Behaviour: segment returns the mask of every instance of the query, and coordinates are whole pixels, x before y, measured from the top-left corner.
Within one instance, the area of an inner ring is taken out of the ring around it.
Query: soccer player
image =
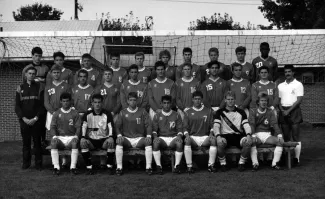
[[[164,62],[166,66],[166,77],[174,81],[175,81],[176,69],[176,67],[172,66],[169,65],[169,62],[171,58],[171,55],[169,51],[168,50],[164,50],[159,53],[159,57],[160,61]],[[152,79],[156,78],[157,76],[158,75],[154,72],[156,71],[152,71]]]
[[[170,95],[172,98],[172,108],[176,107],[175,106],[175,85],[173,81],[169,79],[165,76],[165,64],[161,61],[157,61],[155,64],[155,70],[157,74],[157,78],[156,78],[149,82],[148,87],[148,92],[150,109],[149,113],[150,115],[150,119],[152,120],[155,114],[159,112],[161,112],[161,97],[164,95]]]
[[[253,79],[252,83],[253,82],[258,81],[258,75],[259,71],[258,70],[261,66],[265,66],[269,68],[269,73],[268,80],[272,81],[276,81],[277,77],[278,78],[277,74],[278,68],[278,64],[276,59],[271,56],[269,56],[270,48],[268,43],[266,42],[264,42],[260,44],[260,49],[261,55],[252,60],[252,64],[254,68]]]
[[[87,82],[88,77],[88,73],[86,70],[82,69],[77,72],[79,84],[73,87],[72,90],[72,97],[74,102],[74,106],[81,116],[86,113],[89,108],[91,108],[91,102],[90,100],[92,95],[94,91],[94,88],[90,85]]]
[[[112,53],[111,55],[110,53],[110,61],[111,65],[110,67],[113,71],[112,83],[116,85],[120,88],[121,84],[125,81],[123,80],[127,80],[127,73],[126,69],[122,68],[119,64],[120,58],[120,54],[116,53]]]
[[[60,100],[62,108],[61,108],[54,112],[51,124],[50,130],[53,137],[51,141],[51,153],[52,163],[54,166],[53,175],[60,175],[59,155],[58,150],[67,148],[72,150],[71,155],[71,159],[70,172],[75,175],[79,173],[76,168],[78,157],[78,144],[80,135],[81,121],[78,113],[75,109],[71,107],[72,100],[71,93],[63,92],[60,96]]]
[[[82,69],[86,70],[88,72],[88,76],[87,83],[91,85],[94,88],[99,85],[101,84],[101,76],[99,72],[94,68],[92,66],[92,62],[93,58],[90,54],[86,53],[82,55]],[[78,71],[77,71],[74,78],[74,85],[78,85]]]
[[[227,89],[227,82],[223,79],[218,76],[220,66],[219,62],[215,61],[211,61],[213,62],[209,62],[208,66],[210,73],[209,79],[205,80],[201,85],[201,90],[203,94],[203,102],[205,106],[211,108],[215,111],[217,111],[222,104],[223,103],[224,95]]]
[[[91,99],[92,101],[92,110],[87,111],[87,113],[83,115],[82,124],[82,134],[80,142],[81,151],[87,170],[87,175],[93,175],[94,173],[92,166],[91,156],[89,150],[102,149],[107,150],[107,165],[101,165],[101,169],[106,167],[111,175],[113,174],[114,154],[115,148],[113,136],[114,136],[114,125],[113,118],[110,112],[104,110],[102,106],[103,104],[103,99],[102,95],[98,94],[94,94]]]
[[[237,59],[232,65],[236,63],[238,63],[242,65],[242,75],[241,75],[243,79],[247,79],[247,80],[252,83],[253,79],[254,71],[253,66],[252,64],[245,61],[246,52],[246,48],[242,46],[240,46],[236,48],[235,51]]]
[[[160,150],[165,149],[169,146],[172,150],[176,150],[175,154],[175,158],[174,173],[180,173],[180,163],[183,153],[183,128],[181,115],[171,109],[172,98],[168,95],[164,95],[161,99],[162,107],[162,111],[156,114],[152,122],[153,148],[153,156],[155,160],[157,167],[157,173],[161,175],[163,174],[161,163],[161,154]]]
[[[276,145],[276,147],[274,151],[274,155],[272,163],[272,168],[276,170],[280,170],[282,169],[278,164],[282,154],[283,149],[282,144],[284,143],[283,136],[279,127],[276,116],[272,110],[268,108],[268,94],[261,92],[258,96],[257,103],[258,107],[250,110],[249,118],[249,122],[252,132],[252,139],[251,158],[253,166],[253,171],[257,171],[259,166],[257,155],[257,150],[256,146],[261,144],[265,144]],[[275,132],[275,136],[272,136],[271,133],[272,127]]]
[[[138,67],[138,79],[142,82],[146,84],[151,81],[151,73],[150,69],[148,69],[143,65],[145,57],[144,53],[142,52],[137,52],[135,55],[135,60],[136,64]]]
[[[183,49],[183,55],[184,63],[179,66],[176,69],[176,81],[181,78],[183,77],[183,67],[185,64],[186,63],[188,63],[192,65],[192,76],[195,78],[199,81],[201,80],[201,75],[200,66],[196,65],[197,64],[192,63],[192,49],[188,47],[187,47]]]
[[[217,172],[214,166],[217,153],[216,141],[215,137],[211,133],[213,122],[213,112],[211,108],[206,107],[202,104],[203,96],[202,91],[195,91],[192,95],[193,103],[192,107],[185,111],[185,115],[184,119],[183,124],[185,138],[184,142],[185,142],[184,150],[185,158],[187,166],[187,172],[190,174],[194,172],[192,165],[192,148],[203,147],[209,147],[209,152],[208,171],[212,173]]]
[[[152,162],[152,129],[150,121],[149,116],[145,109],[137,107],[137,101],[138,95],[134,92],[130,92],[128,95],[128,101],[129,107],[121,111],[118,118],[116,125],[117,138],[116,143],[116,161],[117,165],[116,174],[121,176],[123,173],[123,167],[122,163],[123,161],[123,148],[138,148],[145,149],[146,168],[146,172],[148,175],[152,175],[152,170],[151,166]]]
[[[138,80],[138,66],[134,64],[130,66],[128,70],[129,80],[123,82],[120,89],[120,95],[122,107],[124,109],[128,107],[127,97],[130,92],[134,92],[138,94],[137,103],[137,107],[141,107],[142,108],[147,109],[148,103],[148,94],[147,96],[148,85]]]
[[[44,112],[44,105],[43,98],[41,98],[43,90],[39,82],[34,81],[37,71],[32,65],[25,70],[25,74],[26,80],[24,83],[17,87],[15,101],[15,112],[19,119],[21,133],[22,137],[23,145],[23,160],[22,169],[28,169],[31,164],[31,139],[33,138],[35,158],[35,167],[38,171],[42,169],[42,164],[41,141],[41,135],[39,129],[40,124],[39,119],[40,115]]]
[[[239,171],[245,171],[245,163],[248,156],[249,156],[252,142],[251,133],[251,129],[246,116],[245,112],[235,106],[236,97],[234,92],[228,91],[225,96],[226,107],[218,110],[214,116],[214,124],[213,129],[214,133],[217,138],[217,143],[218,157],[221,167],[221,171],[226,171],[226,166],[225,149],[230,146],[235,146],[241,149],[241,154],[238,166]]]
[[[301,142],[299,135],[300,135],[300,124],[303,121],[300,107],[304,94],[304,89],[302,83],[298,81],[294,78],[295,70],[294,65],[285,65],[284,70],[286,80],[278,86],[279,94],[279,102],[280,100],[279,109],[280,107],[279,121],[282,127],[285,142],[286,141],[292,140],[299,143],[295,148],[295,156],[293,164],[295,166],[300,166],[300,162]]]
[[[73,75],[71,70],[64,67],[64,63],[65,55],[61,52],[56,52],[53,54],[54,62],[54,63],[60,66],[61,68],[61,73],[60,80],[64,80],[65,81],[70,85],[72,86],[74,82],[74,80]],[[51,83],[53,80],[51,74],[48,73],[46,79],[46,85],[51,84]]]

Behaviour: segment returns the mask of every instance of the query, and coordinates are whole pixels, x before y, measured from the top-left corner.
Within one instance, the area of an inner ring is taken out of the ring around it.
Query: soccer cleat
[[[173,173],[180,174],[181,174],[180,165],[176,165],[174,168]]]
[[[297,167],[301,166],[301,165],[297,158],[294,158],[293,161],[293,167]]]
[[[77,169],[75,168],[71,169],[70,168],[70,173],[72,173],[74,175],[78,175],[79,173]]]
[[[116,170],[116,175],[120,176],[123,175],[123,170],[118,168]]]
[[[209,166],[208,165],[208,170],[210,173],[214,173],[217,172],[217,171],[213,164]]]
[[[284,169],[277,164],[271,167],[273,168],[271,169],[276,170],[282,170]]]
[[[95,173],[93,169],[86,169],[86,175],[94,175]]]
[[[193,167],[188,167],[187,170],[187,172],[189,175],[194,173],[194,171]]]
[[[242,172],[245,171],[245,164],[238,164],[238,171]]]
[[[56,168],[54,168],[53,173],[53,175],[55,175],[59,176],[60,174],[60,170],[59,170]]]
[[[163,170],[161,166],[157,166],[157,174],[162,175],[163,175]]]
[[[148,168],[150,169],[146,169],[146,173],[149,175],[152,175],[153,173],[152,168]]]
[[[220,169],[222,172],[226,172],[227,170],[227,169],[226,165],[220,165]]]
[[[256,164],[252,166],[252,171],[254,172],[258,171],[259,167],[259,166],[260,165]]]

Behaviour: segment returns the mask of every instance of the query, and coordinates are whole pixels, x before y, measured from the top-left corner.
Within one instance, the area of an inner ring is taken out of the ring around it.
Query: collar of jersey
[[[240,62],[236,60],[235,62],[241,64],[242,66],[246,64],[248,62],[244,61],[243,63],[240,63]]]
[[[127,110],[128,112],[133,113],[137,112],[138,108],[137,106],[135,110],[131,110],[128,106]]]
[[[265,85],[269,84],[271,82],[269,81],[268,81],[264,83],[260,80],[259,83]]]
[[[157,77],[155,80],[159,83],[165,83],[166,82],[168,78],[166,76],[165,79],[161,81],[160,80],[159,81]]]
[[[114,84],[112,84],[108,87],[104,82],[103,84],[106,88],[110,88],[113,87]]]
[[[162,114],[165,116],[170,116],[172,114],[172,110],[168,111],[170,112],[164,112],[162,109]]]
[[[63,66],[62,68],[62,71],[60,72],[64,72],[66,70]]]
[[[270,56],[269,56],[265,59],[260,56],[259,57],[264,61],[268,60]]]
[[[91,86],[88,84],[84,87],[82,87],[79,83],[78,86],[80,89],[87,89],[87,88]]]
[[[189,79],[185,79],[184,77],[180,78],[185,82],[192,82],[194,78],[192,77]]]
[[[257,109],[258,113],[262,114],[266,113],[267,109],[263,110],[265,111],[260,111],[258,107]]]
[[[90,110],[92,111],[93,115],[102,115],[103,113],[103,109],[101,109],[101,111],[97,114],[94,109]]]
[[[210,77],[208,78],[214,82],[216,82],[221,78],[219,77],[215,80],[214,80]]]
[[[92,71],[93,70],[92,66],[90,69],[82,68],[88,72]]]
[[[291,82],[287,83],[286,79],[284,82],[287,86],[288,85],[295,82],[296,80],[296,78],[294,78]]]
[[[64,82],[64,80],[62,80],[62,81],[56,84],[55,85],[54,81],[52,82],[55,86],[59,86],[60,84]]]
[[[69,113],[72,109],[70,106],[69,110],[65,111],[62,107],[61,110],[64,114],[65,113]]]
[[[140,82],[140,80],[139,80],[135,83],[130,80],[129,79],[129,83],[133,85],[138,85]]]
[[[119,67],[115,69],[115,67],[114,69],[112,65],[111,68],[111,69],[116,72],[117,71],[119,71],[121,67],[119,65]]]
[[[193,107],[193,110],[198,111],[202,111],[204,109],[204,105],[201,105],[203,106],[199,109],[195,108],[193,105],[192,109]]]
[[[233,78],[231,80],[235,82],[242,82],[243,80],[243,78],[242,78],[238,80],[237,80]]]
[[[144,65],[142,69],[138,69],[139,72],[141,72],[145,70],[145,66]]]

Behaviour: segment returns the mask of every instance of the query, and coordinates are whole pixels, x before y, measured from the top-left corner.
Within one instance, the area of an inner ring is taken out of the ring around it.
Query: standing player
[[[155,114],[159,112],[161,112],[161,97],[164,95],[170,95],[172,98],[172,106],[174,109],[175,105],[175,85],[173,81],[165,77],[165,65],[163,62],[159,61],[155,63],[155,70],[157,74],[157,78],[156,78],[149,82],[148,87],[148,92],[150,109],[149,113],[150,115],[150,119],[152,120]]]
[[[124,68],[120,67],[119,63],[120,59],[120,54],[116,53],[112,53],[111,55],[110,53],[110,61],[111,65],[110,67],[113,71],[112,83],[120,87],[120,85],[125,81],[123,80],[127,80],[127,72]]]
[[[183,132],[182,120],[180,115],[176,111],[171,110],[171,106],[172,98],[168,95],[164,95],[161,100],[162,104],[162,111],[156,114],[152,122],[153,146],[153,154],[157,167],[158,174],[163,174],[161,163],[161,154],[160,150],[166,149],[169,146],[172,150],[176,150],[175,155],[175,160],[174,173],[180,173],[180,166],[179,166],[183,153],[183,141],[182,139],[183,135],[182,130]]]
[[[217,139],[218,152],[218,156],[222,171],[226,171],[226,166],[225,149],[230,146],[235,146],[241,149],[241,154],[238,166],[239,171],[245,171],[245,163],[248,156],[249,156],[252,142],[251,133],[251,129],[248,123],[247,117],[244,111],[240,109],[235,106],[236,97],[234,92],[228,91],[225,96],[226,107],[218,110],[214,116],[214,123],[213,130]]]
[[[282,146],[284,142],[282,134],[278,124],[276,116],[272,110],[268,108],[268,95],[265,93],[259,93],[257,101],[258,108],[254,108],[250,110],[249,119],[249,123],[252,131],[252,135],[253,143],[251,150],[251,158],[253,166],[253,171],[257,171],[259,165],[257,157],[257,150],[256,146],[261,144],[265,144],[276,145],[274,152],[274,155],[272,163],[272,168],[276,170],[280,170],[282,169],[278,164],[282,154],[283,148]],[[273,128],[275,132],[275,136],[271,136],[271,129]]]
[[[299,143],[295,148],[294,166],[300,166],[300,161],[301,143],[299,135],[300,135],[300,129],[299,125],[303,122],[300,106],[302,99],[304,95],[304,89],[302,83],[298,81],[294,78],[295,69],[293,65],[285,65],[284,70],[286,80],[278,86],[279,94],[279,98],[280,104],[279,106],[280,110],[280,114],[279,121],[282,127],[283,132],[285,141],[292,140]]]
[[[73,85],[74,81],[73,75],[71,70],[64,67],[64,63],[65,55],[61,52],[56,52],[53,54],[54,62],[54,63],[60,66],[61,68],[61,73],[60,80],[64,80],[65,81],[71,86]],[[52,77],[48,72],[46,79],[46,85],[49,84],[53,81]]]
[[[201,75],[200,66],[196,65],[197,64],[192,63],[192,49],[188,47],[187,47],[183,49],[183,53],[184,63],[177,67],[176,70],[176,82],[179,79],[183,77],[183,65],[184,67],[185,63],[193,65],[192,66],[192,76],[198,80],[199,82],[201,79]]]
[[[58,150],[68,148],[72,150],[71,155],[71,159],[70,172],[76,175],[78,172],[76,168],[78,157],[78,144],[80,135],[81,121],[79,115],[77,111],[71,107],[72,99],[71,94],[65,92],[60,95],[60,102],[63,107],[54,112],[50,130],[53,137],[51,141],[51,153],[52,163],[54,166],[53,175],[60,175],[59,155]]]
[[[253,80],[254,71],[253,66],[252,64],[245,61],[246,52],[246,48],[242,46],[240,46],[236,48],[235,51],[237,59],[238,60],[231,65],[238,63],[242,65],[242,73],[241,77],[244,79],[247,79],[249,82],[254,83]]]
[[[145,57],[144,53],[142,52],[137,52],[135,55],[135,60],[136,64],[138,67],[138,79],[142,82],[146,84],[151,81],[151,73],[150,69],[148,69],[143,65]]]
[[[145,109],[136,106],[137,102],[137,93],[131,91],[128,95],[128,101],[129,107],[121,111],[118,118],[116,125],[117,138],[116,143],[116,161],[117,165],[116,174],[121,176],[123,173],[123,164],[122,166],[123,158],[123,148],[145,148],[146,172],[148,175],[152,175],[152,170],[151,166],[152,162],[152,137],[151,139],[152,130],[150,120],[148,114]]]
[[[175,81],[176,69],[176,67],[172,66],[169,65],[169,62],[171,58],[171,55],[169,51],[168,50],[164,50],[159,53],[159,57],[160,61],[164,62],[166,67],[166,77],[174,81]],[[152,79],[156,78],[157,76],[158,75],[154,72],[156,71],[152,71]]]
[[[258,81],[259,80],[258,77],[259,70],[258,69],[263,66],[265,66],[269,68],[269,73],[268,80],[272,81],[276,81],[277,77],[278,78],[277,74],[278,68],[278,64],[276,59],[270,56],[269,57],[270,48],[268,43],[266,42],[264,42],[260,44],[260,48],[261,56],[256,57],[252,62],[253,68],[254,66],[253,80],[252,82]]]
[[[88,111],[83,117],[82,122],[82,136],[80,141],[80,145],[83,158],[86,165],[87,171],[87,175],[93,175],[94,173],[92,167],[91,156],[89,150],[102,149],[107,150],[107,165],[101,165],[101,168],[106,167],[111,175],[114,173],[112,168],[114,163],[114,141],[113,137],[114,125],[113,119],[111,113],[107,111],[102,108],[103,98],[100,94],[94,94],[91,99],[92,101],[92,110]]]
[[[195,91],[192,95],[193,103],[193,107],[185,111],[184,123],[183,125],[184,129],[185,141],[184,153],[187,166],[187,172],[190,174],[194,172],[192,165],[192,148],[203,147],[209,147],[209,152],[208,171],[213,173],[217,171],[214,166],[217,153],[216,140],[214,136],[210,133],[212,129],[213,117],[213,113],[211,108],[205,107],[202,103],[203,95],[201,91]]]
[[[87,53],[82,55],[82,69],[86,70],[88,72],[88,76],[87,83],[91,85],[94,88],[99,85],[100,85],[101,81],[101,76],[98,71],[94,68],[92,67],[92,63],[93,57],[89,54]],[[74,78],[74,85],[78,85],[78,71],[77,71]]]
[[[128,107],[127,97],[130,92],[134,92],[138,94],[137,103],[137,107],[147,109],[148,103],[148,98],[147,91],[148,85],[138,80],[138,66],[134,64],[129,67],[128,71],[129,75],[128,73],[130,79],[126,81],[123,82],[120,89],[120,95],[122,107],[124,109]]]

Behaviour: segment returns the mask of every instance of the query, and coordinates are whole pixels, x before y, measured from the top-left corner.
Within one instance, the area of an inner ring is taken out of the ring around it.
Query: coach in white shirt
[[[301,142],[299,136],[299,124],[302,123],[302,115],[300,107],[304,93],[304,89],[302,83],[298,81],[294,78],[294,70],[295,70],[293,65],[284,65],[284,71],[286,80],[282,83],[278,85],[279,97],[280,102],[279,107],[280,111],[279,122],[281,124],[285,142],[291,140],[300,143],[296,146],[295,151],[294,166],[299,166],[300,164],[299,160],[300,156],[301,148]]]

